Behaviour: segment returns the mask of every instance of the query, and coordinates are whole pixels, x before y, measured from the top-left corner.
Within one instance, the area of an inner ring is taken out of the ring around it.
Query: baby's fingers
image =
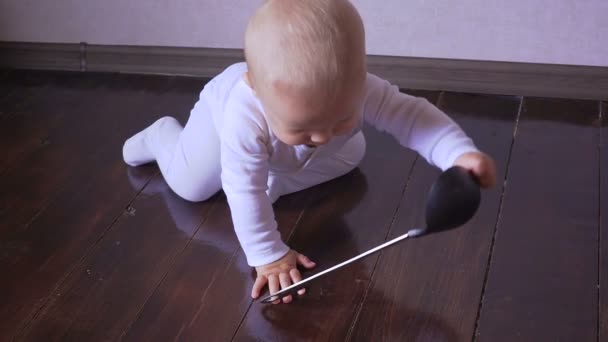
[[[495,185],[496,181],[496,169],[494,164],[492,160],[487,158],[481,160],[474,168],[473,172],[478,178],[481,186],[485,188],[491,187]]]
[[[268,275],[268,283],[270,294],[273,294],[279,291],[280,287],[279,277],[275,274],[270,274],[272,275]],[[277,304],[281,302],[278,299],[273,302],[273,304]]]
[[[298,269],[295,268],[290,270],[290,275],[293,282],[294,283],[300,282],[302,279],[301,273],[300,273]],[[305,288],[301,288],[303,289],[298,290],[298,295],[302,295],[305,293],[306,289]]]
[[[297,257],[297,261],[298,263],[306,268],[310,268],[308,269],[315,267],[316,264],[312,261],[306,256],[298,253]]]
[[[291,284],[291,279],[289,274],[285,273],[280,273],[279,276],[280,284],[282,289],[284,289],[290,286]],[[290,303],[293,299],[291,295],[290,295],[283,297],[283,303]]]
[[[251,295],[253,299],[255,299],[259,297],[262,290],[267,283],[267,279],[266,276],[258,276],[255,281],[253,286]]]

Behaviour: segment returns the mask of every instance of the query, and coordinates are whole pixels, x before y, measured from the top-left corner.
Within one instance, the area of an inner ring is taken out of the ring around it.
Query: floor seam
[[[479,331],[479,323],[483,306],[487,284],[494,254],[495,242],[497,237],[499,225],[502,217],[505,193],[508,185],[508,178],[511,166],[511,161],[515,145],[519,123],[524,107],[524,97],[521,97],[517,115],[515,119],[511,144],[508,155],[502,189],[498,205],[498,209],[494,231],[490,245],[490,249],[486,263],[486,268],[484,274],[484,278],[477,311],[473,333],[471,337],[471,341],[476,341]]]

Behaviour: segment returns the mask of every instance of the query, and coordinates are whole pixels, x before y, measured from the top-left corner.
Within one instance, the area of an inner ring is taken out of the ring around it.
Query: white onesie
[[[316,147],[286,145],[276,138],[266,121],[263,107],[243,78],[247,68],[246,63],[238,63],[229,67],[206,84],[184,128],[173,117],[164,117],[126,141],[122,151],[125,162],[133,166],[156,161],[168,185],[180,196],[190,201],[203,201],[223,188],[228,201],[235,230],[250,266],[260,266],[276,261],[288,252],[289,248],[281,239],[274,216],[272,204],[279,196],[311,187],[342,175],[354,169],[363,157],[365,150],[365,142],[361,129],[364,121],[381,131],[387,132],[396,138],[402,146],[413,149],[432,165],[445,171],[462,153],[478,151],[473,142],[454,121],[425,99],[401,93],[397,87],[372,74],[368,73],[358,126],[347,135],[334,137],[327,144]]]

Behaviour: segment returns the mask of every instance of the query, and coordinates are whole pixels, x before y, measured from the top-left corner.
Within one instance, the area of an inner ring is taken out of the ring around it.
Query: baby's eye
[[[304,130],[300,129],[290,129],[289,132],[290,134],[295,135],[301,134],[304,133]]]

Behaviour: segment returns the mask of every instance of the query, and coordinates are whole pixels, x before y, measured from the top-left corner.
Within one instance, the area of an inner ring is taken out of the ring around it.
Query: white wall
[[[369,54],[485,60],[608,66],[608,0],[357,0],[351,0],[359,9],[366,24]],[[58,0],[51,1],[33,0],[0,0],[0,40],[48,42],[86,42],[94,44],[225,47],[240,48],[242,44],[242,32],[248,17],[261,0]]]

